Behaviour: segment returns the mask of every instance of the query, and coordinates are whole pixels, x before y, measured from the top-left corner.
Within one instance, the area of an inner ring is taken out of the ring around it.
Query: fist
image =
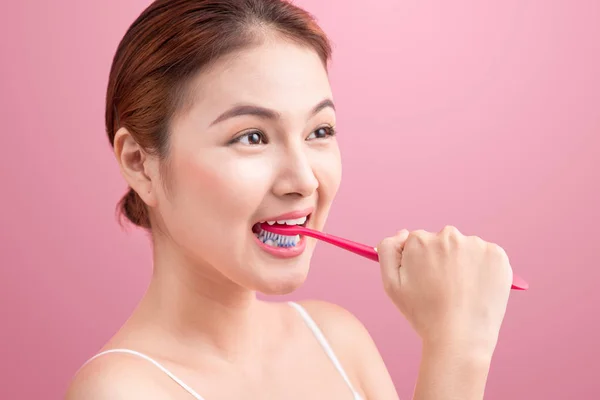
[[[455,227],[448,226],[436,233],[421,231],[400,231],[396,236],[385,239],[377,246],[384,289],[393,302],[402,313],[424,342],[435,345],[440,344],[476,346],[493,352],[505,313],[512,282],[512,271],[507,254],[499,245],[486,242],[477,236],[464,236]]]

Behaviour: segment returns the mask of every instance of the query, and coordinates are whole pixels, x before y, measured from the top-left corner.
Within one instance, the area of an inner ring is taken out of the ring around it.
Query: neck
[[[265,309],[257,299],[255,292],[242,287],[228,279],[211,266],[193,264],[177,254],[172,247],[154,244],[154,273],[148,290],[137,312],[141,321],[160,331],[161,336],[171,337],[179,345],[209,354],[213,354],[219,358],[233,362],[242,362],[245,357],[251,358],[260,348],[265,336],[265,327],[260,321]]]

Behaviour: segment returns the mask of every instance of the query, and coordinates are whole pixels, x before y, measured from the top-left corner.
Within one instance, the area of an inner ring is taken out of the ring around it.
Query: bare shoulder
[[[343,351],[346,349],[356,349],[356,346],[368,346],[372,340],[369,333],[363,323],[349,311],[339,305],[319,300],[306,300],[298,302],[307,312],[319,327],[334,349],[338,348]],[[360,356],[353,351],[350,355]]]
[[[398,398],[393,382],[377,347],[363,323],[349,311],[338,305],[332,303],[316,300],[306,300],[298,302],[307,312],[319,327],[347,372],[357,383],[363,395],[367,398],[386,400],[397,400]]]
[[[172,397],[172,387],[168,386],[169,378],[151,363],[137,356],[120,353],[113,353],[99,356],[81,367],[74,377],[65,396],[65,400],[100,400],[134,398],[141,398],[151,400],[168,398]]]

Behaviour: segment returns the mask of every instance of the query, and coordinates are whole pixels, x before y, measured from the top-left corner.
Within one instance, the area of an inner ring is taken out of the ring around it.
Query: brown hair
[[[105,118],[108,137],[113,146],[116,131],[121,127],[126,127],[140,146],[149,153],[165,159],[168,153],[168,136],[170,121],[183,108],[188,96],[187,84],[197,73],[224,55],[259,42],[267,30],[300,44],[315,49],[326,67],[331,55],[331,46],[325,34],[310,14],[284,0],[156,0],[134,21],[120,42],[113,60],[107,89]],[[136,225],[150,229],[149,213],[145,204],[134,190],[130,188],[117,206],[118,213]]]

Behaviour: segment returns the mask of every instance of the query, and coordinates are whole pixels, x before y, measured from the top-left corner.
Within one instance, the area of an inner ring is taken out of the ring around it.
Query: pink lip
[[[302,254],[306,248],[306,239],[302,236],[296,247],[289,248],[281,247],[275,247],[267,245],[261,242],[257,237],[253,235],[255,240],[260,248],[266,252],[276,257],[281,258],[291,258],[296,257]]]
[[[269,217],[256,222],[268,221],[272,221],[296,219],[304,217],[306,217],[311,214],[314,210],[314,207],[311,207],[303,210],[299,210],[291,212],[274,217]]]

